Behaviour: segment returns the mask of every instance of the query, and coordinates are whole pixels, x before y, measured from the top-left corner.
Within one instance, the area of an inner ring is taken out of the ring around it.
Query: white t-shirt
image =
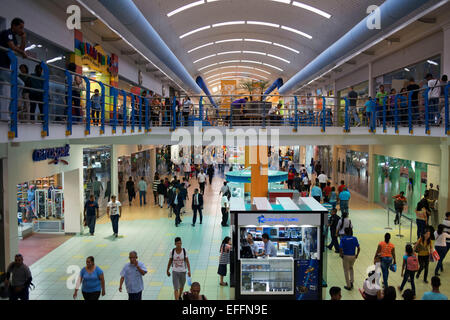
[[[187,253],[186,248],[184,251],[186,251],[186,257],[184,257],[184,253],[183,250],[182,249],[180,254],[177,254],[176,249],[175,249],[173,253],[172,271],[177,272],[187,272],[185,258],[187,258]],[[172,250],[170,250],[169,257],[170,258],[172,258]]]
[[[302,181],[304,185],[308,185],[309,184],[309,180],[307,176],[306,175],[303,179],[303,181]]]
[[[229,207],[229,202],[227,196],[223,196],[221,200],[221,208]]]
[[[200,183],[204,183],[206,180],[206,174],[204,173],[199,173],[198,176],[198,182]]]
[[[370,281],[366,279],[364,282],[363,287],[364,292],[369,295],[372,296],[377,296],[378,291],[381,290],[381,287],[375,283],[373,283]]]
[[[186,163],[184,166],[184,172],[191,172],[191,167],[189,163]]]
[[[439,98],[441,93],[440,81],[436,79],[433,79],[428,81],[428,86],[430,89],[428,97],[430,99],[435,98]]]
[[[119,208],[121,205],[121,203],[120,202],[116,200],[117,201],[113,203],[112,201],[109,202],[107,206],[110,208],[110,215],[119,215]]]
[[[439,236],[436,230],[434,233],[435,238],[435,242],[434,244],[435,246],[439,246],[446,247],[446,239],[450,239],[450,235],[445,232],[444,232],[440,235]]]
[[[326,183],[328,178],[327,177],[325,174],[320,174],[318,177],[319,183]]]
[[[229,189],[228,185],[223,185],[225,186],[222,186],[220,191],[222,194],[222,195],[226,193]]]

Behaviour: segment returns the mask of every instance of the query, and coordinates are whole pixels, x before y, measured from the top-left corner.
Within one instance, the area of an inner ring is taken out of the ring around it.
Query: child
[[[403,280],[401,284],[398,288],[400,292],[402,291],[408,279],[409,278],[410,278],[411,286],[413,294],[414,297],[415,295],[415,291],[414,276],[416,272],[419,268],[419,264],[418,259],[414,253],[411,245],[407,244],[405,248],[406,253],[405,254],[403,258],[402,270],[401,275],[403,278]]]

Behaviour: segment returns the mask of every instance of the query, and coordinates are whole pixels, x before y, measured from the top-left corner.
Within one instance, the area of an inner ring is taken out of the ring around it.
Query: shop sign
[[[262,215],[257,217],[259,225],[260,224],[268,222],[299,222],[298,218],[287,218],[283,217],[277,218],[265,218],[264,215]]]
[[[70,148],[69,144],[67,144],[63,147],[53,148],[39,149],[35,149],[33,152],[32,157],[33,161],[37,162],[51,159],[53,160],[48,163],[51,164],[58,164],[60,160],[64,164],[68,165],[67,161],[59,158],[71,156],[69,155]]]
[[[98,71],[102,71],[101,69],[105,67],[109,73],[113,76],[117,76],[118,72],[118,61],[117,56],[113,54],[112,56],[106,55],[104,51],[100,45],[92,45],[86,42],[78,42],[78,48],[82,56],[83,62],[87,62],[93,68],[98,69]]]

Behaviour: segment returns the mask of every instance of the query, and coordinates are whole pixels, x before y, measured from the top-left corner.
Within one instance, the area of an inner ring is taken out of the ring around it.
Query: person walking
[[[96,201],[98,201],[100,197],[100,195],[104,188],[103,187],[102,183],[99,180],[98,182],[98,178],[96,175],[95,180],[93,183],[93,191],[95,198]]]
[[[211,186],[213,178],[214,174],[214,168],[212,164],[208,166],[207,170],[207,174],[209,177],[209,183]]]
[[[153,193],[154,197],[154,201],[155,205],[158,205],[158,186],[161,182],[160,181],[159,176],[156,172],[155,174],[152,186]]]
[[[429,190],[425,190],[423,198],[418,202],[415,213],[416,213],[417,234],[417,238],[418,240],[425,231],[428,222],[428,218],[431,213],[428,200],[429,200]]]
[[[217,274],[218,273],[220,277],[220,285],[223,286],[228,286],[228,283],[223,281],[223,279],[227,274],[227,265],[230,264],[231,239],[229,236],[226,236],[222,242],[220,249],[219,265]]]
[[[353,117],[354,123],[354,125],[359,126],[361,125],[361,121],[360,121],[358,113],[357,106],[358,93],[355,91],[353,86],[351,86],[350,89],[351,90],[348,94],[348,96],[350,111]]]
[[[407,200],[405,196],[404,198],[404,191],[402,191],[397,195],[392,197],[395,199],[394,204],[396,215],[394,222],[394,224],[398,224],[401,222],[400,221],[405,204],[406,206]]]
[[[431,73],[426,74],[427,85],[429,89],[427,100],[428,98],[428,104],[429,122],[434,125],[438,125],[439,121],[439,102],[441,91],[440,80],[435,78]]]
[[[444,226],[444,232],[448,234],[450,237],[450,212],[446,212],[445,218],[444,219],[442,223]],[[446,244],[447,246],[447,253],[450,249],[450,238],[447,238]]]
[[[303,173],[302,183],[303,185],[303,191],[308,193],[309,195],[310,189],[310,182],[307,171],[304,168]]]
[[[93,236],[95,231],[96,218],[99,216],[99,207],[97,202],[96,202],[93,194],[91,194],[88,201],[86,201],[84,208],[84,217],[85,225],[89,227],[89,231],[91,236]]]
[[[444,231],[445,226],[442,224],[440,224],[437,229],[434,233],[435,243],[434,242],[435,248],[439,256],[439,260],[438,260],[436,265],[434,274],[435,276],[439,276],[439,269],[442,273],[443,271],[443,262],[447,253],[447,242],[450,238],[450,235]]]
[[[403,257],[401,276],[404,278],[401,284],[398,288],[401,293],[409,278],[411,284],[411,289],[414,297],[416,295],[415,290],[414,275],[419,269],[419,263],[417,258],[413,251],[413,247],[408,243],[405,248],[405,254]]]
[[[323,190],[326,186],[326,184],[328,180],[328,178],[324,171],[321,171],[321,172],[318,176],[317,178],[319,182],[321,190],[323,191]]]
[[[142,203],[143,201],[145,206],[146,204],[146,198],[147,188],[147,184],[143,176],[142,175],[140,182],[139,180],[138,186],[139,194],[140,206],[142,206]]]
[[[189,115],[192,110],[193,106],[193,104],[190,99],[190,97],[187,97],[183,100],[182,105],[182,113],[184,121],[184,126],[188,126],[189,122],[188,121],[189,119]]]
[[[317,178],[315,184],[312,188],[311,191],[311,195],[314,199],[320,203],[321,202],[322,192],[322,191],[319,185],[319,181]]]
[[[351,197],[351,195],[347,187],[345,187],[342,192],[339,193],[339,197],[340,209],[342,213],[345,212],[347,212],[348,214],[349,208],[349,201]]]
[[[187,160],[186,163],[184,165],[184,180],[185,178],[188,182],[191,174],[191,165]]]
[[[164,200],[166,196],[167,190],[164,184],[164,180],[162,179],[160,179],[160,182],[157,187],[158,196],[159,204],[160,208],[163,208],[164,204]]]
[[[329,202],[332,206],[333,209],[335,209],[337,204],[337,195],[335,187],[333,186],[332,188],[331,186],[331,190],[329,198]]]
[[[111,181],[109,180],[108,179],[105,192],[104,196],[106,200],[107,198],[107,202],[109,202],[111,197]]]
[[[10,263],[6,271],[6,276],[4,281],[5,285],[8,289],[9,293],[9,301],[16,301],[19,299],[23,301],[29,301],[29,288],[32,284],[32,275],[30,270],[28,266],[23,263],[23,255],[19,253],[15,255],[14,262]]]
[[[111,220],[112,224],[113,232],[113,234],[117,239],[118,235],[118,228],[119,218],[121,217],[122,211],[122,206],[120,202],[116,201],[116,197],[117,196],[113,195],[111,197],[111,201],[108,203],[107,208],[107,213]]]
[[[82,289],[82,293],[84,300],[88,301],[95,300],[99,300],[100,294],[105,297],[105,287],[104,274],[101,268],[95,265],[94,258],[93,256],[89,256],[86,260],[86,266],[81,270],[76,286],[73,296],[73,299],[76,299],[78,291],[81,285]]]
[[[448,300],[448,297],[440,292],[439,287],[440,289],[441,283],[440,278],[436,276],[433,276],[431,280],[432,287],[432,291],[425,292],[422,298],[422,300]]]
[[[170,218],[172,217],[173,209],[173,204],[172,206],[175,196],[175,187],[173,183],[171,183],[168,189],[167,196],[167,203],[169,211],[168,216]]]
[[[94,94],[91,98],[91,119],[94,125],[98,125],[99,124],[101,109],[101,97],[99,94],[99,90],[97,89],[94,90]]]
[[[125,282],[126,288],[128,294],[129,300],[142,300],[142,292],[144,289],[143,277],[147,272],[145,265],[140,261],[138,261],[138,256],[136,251],[131,251],[129,254],[130,263],[125,264],[125,265],[120,273],[121,279],[120,278],[119,292],[123,292],[122,291],[123,282]]]
[[[428,283],[427,279],[428,273],[429,262],[429,258],[432,253],[432,247],[430,231],[426,231],[426,232],[422,234],[417,242],[414,247],[415,252],[418,252],[419,269],[416,275],[417,280],[420,276],[421,273],[424,269],[424,283]]]
[[[296,173],[295,176],[293,183],[294,185],[294,189],[298,191],[300,194],[302,190],[301,191],[302,180],[299,173]]]
[[[396,265],[396,261],[395,248],[394,244],[390,240],[391,236],[389,232],[384,235],[384,240],[379,243],[375,254],[374,261],[374,265],[379,261],[382,272],[383,280],[384,287],[388,287],[388,282],[389,270],[393,261],[393,265]]]
[[[340,218],[337,214],[337,210],[338,209],[334,208],[331,210],[331,214],[328,222],[328,226],[330,230],[331,242],[327,247],[330,251],[334,246],[335,250],[335,253],[339,253],[339,244],[337,235],[336,230],[338,224],[340,220]]]
[[[202,216],[203,202],[203,195],[198,192],[200,191],[196,188],[192,197],[192,205],[193,215],[192,226],[195,226],[196,221],[197,217],[197,211],[199,214],[200,220],[200,224],[202,224],[203,214]]]
[[[131,176],[130,175],[129,179],[126,184],[126,189],[128,194],[129,206],[131,206],[133,198],[135,198],[135,187],[134,182]]]
[[[180,213],[183,202],[183,200],[180,194],[180,190],[181,189],[177,188],[175,189],[175,193],[172,204],[173,211],[175,214],[175,226],[178,227],[178,226],[182,221],[180,217]]]
[[[225,181],[224,180],[223,185],[220,190],[219,195],[226,196],[228,200],[231,198],[231,194],[228,184],[227,186],[227,181]]]
[[[346,228],[350,228],[352,231],[353,227],[351,221],[348,217],[348,212],[342,212],[342,214],[341,218],[338,222],[336,229],[336,234],[338,237],[342,237],[345,236],[345,230]]]
[[[346,283],[345,290],[352,290],[353,286],[354,278],[354,272],[353,267],[356,260],[360,252],[360,246],[358,241],[356,237],[352,236],[352,230],[349,228],[345,228],[345,235],[341,239],[339,248],[340,252],[340,256],[343,260],[343,266]]]
[[[323,191],[324,203],[329,203],[332,188],[331,187],[331,182],[328,181],[322,191]]]
[[[200,189],[200,192],[203,196],[204,194],[206,179],[206,175],[202,169],[198,175],[197,177]]]
[[[188,276],[191,277],[191,270],[189,260],[185,248],[182,247],[182,242],[180,237],[175,237],[175,248],[171,250],[167,267],[167,276],[170,277],[170,269],[172,266],[172,278],[174,293],[175,300],[179,300],[183,292],[184,287],[186,280],[186,271],[188,271]]]
[[[341,180],[340,183],[341,183],[338,187],[338,195],[345,189],[343,188],[347,188],[346,187],[344,180]]]
[[[227,221],[228,223],[228,216],[230,204],[229,203],[228,197],[225,195],[223,195],[221,201],[221,208],[222,218],[221,225],[224,227],[228,226]]]

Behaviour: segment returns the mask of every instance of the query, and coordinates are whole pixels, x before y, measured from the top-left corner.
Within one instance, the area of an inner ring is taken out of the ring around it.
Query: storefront
[[[374,172],[375,181],[374,182],[374,201],[384,206],[394,210],[394,200],[392,197],[400,193],[400,191],[404,191],[407,199],[407,205],[403,214],[415,220],[415,207],[422,197],[430,182],[434,184],[434,189],[439,188],[435,181],[439,181],[439,166],[429,164],[420,162],[379,155],[375,155]]]
[[[98,203],[100,208],[104,208],[110,199],[111,193],[111,146],[99,146],[97,147],[83,148],[83,169],[84,191],[84,199],[88,200],[90,194],[94,194]],[[95,181],[99,181],[96,183],[101,183],[101,187],[97,188],[94,188]],[[100,193],[97,192],[93,189],[99,189]],[[97,193],[99,196],[97,199]]]

